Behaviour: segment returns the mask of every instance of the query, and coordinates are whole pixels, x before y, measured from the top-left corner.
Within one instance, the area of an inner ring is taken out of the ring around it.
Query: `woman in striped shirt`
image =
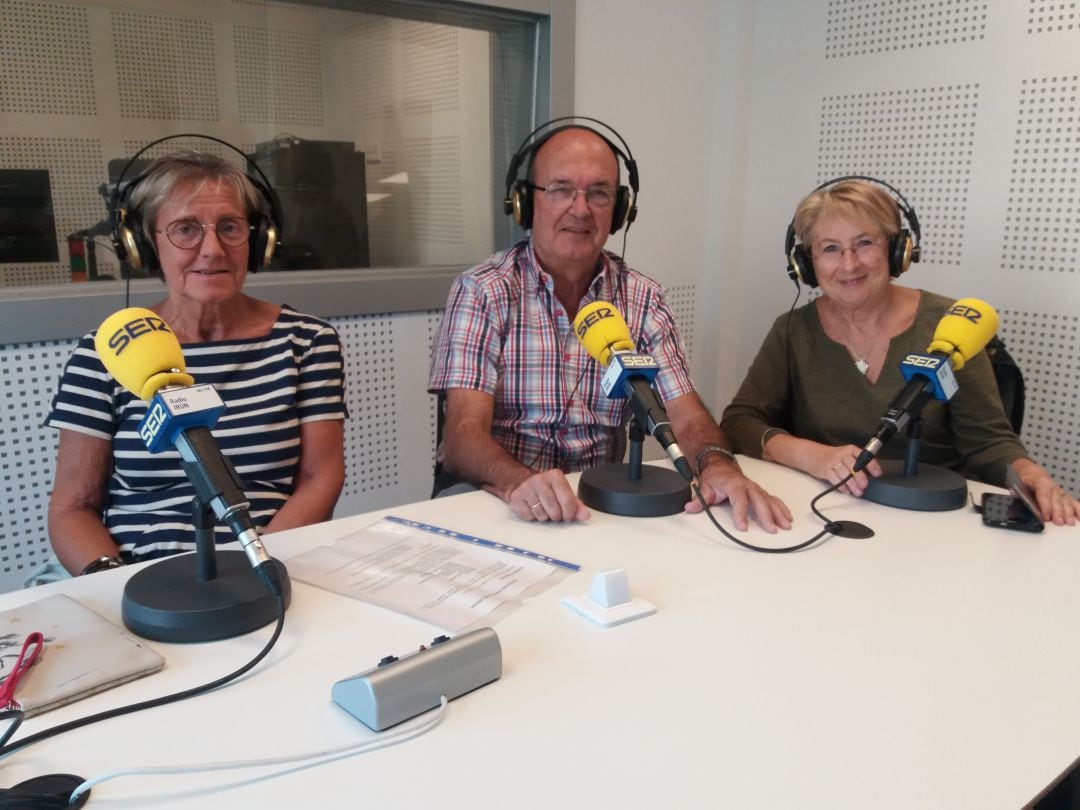
[[[343,365],[339,337],[331,326],[311,316],[243,294],[244,278],[266,260],[267,230],[276,226],[266,209],[268,192],[258,190],[245,173],[215,156],[188,151],[159,158],[133,184],[124,220],[135,232],[134,247],[143,263],[165,280],[166,296],[151,308],[166,322],[181,342],[188,370],[198,383],[212,383],[227,405],[213,433],[242,480],[254,523],[268,533],[330,519],[344,481],[343,421],[345,417]],[[191,506],[194,493],[173,450],[157,454],[147,453],[137,431],[147,404],[121,387],[107,372],[95,352],[92,333],[81,340],[64,370],[47,424],[61,430],[56,475],[49,511],[49,534],[60,562],[73,574],[88,573],[125,563],[194,549]],[[219,543],[233,539],[226,528],[217,526]]]

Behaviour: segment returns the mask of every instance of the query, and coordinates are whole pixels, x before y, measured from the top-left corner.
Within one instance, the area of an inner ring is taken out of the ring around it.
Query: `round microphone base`
[[[122,616],[125,627],[143,638],[173,643],[212,641],[245,634],[276,620],[278,613],[277,601],[254,571],[242,550],[216,550],[216,579],[200,581],[197,577],[198,556],[192,553],[165,558],[144,568],[132,576],[125,585],[122,601]],[[286,608],[290,603],[291,587],[285,566],[276,559],[271,562],[276,566],[283,588],[283,598]]]
[[[579,481],[578,496],[585,505],[610,514],[648,517],[675,514],[683,511],[685,504],[692,498],[688,482],[674,470],[650,465],[640,466],[641,477],[635,480],[629,478],[630,465],[623,463],[613,463],[592,468],[583,472]]]
[[[904,462],[893,460],[880,461],[883,473],[879,478],[870,477],[868,487],[864,495],[866,500],[898,508],[922,511],[945,511],[963,508],[967,503],[967,489],[966,480],[956,472],[930,464],[918,464],[916,475],[904,475]]]

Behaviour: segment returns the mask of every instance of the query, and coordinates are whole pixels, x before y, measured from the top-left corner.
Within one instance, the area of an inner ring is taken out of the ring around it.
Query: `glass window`
[[[256,160],[279,196],[284,221],[283,244],[270,269],[283,270],[469,266],[518,236],[501,209],[508,159],[535,123],[547,117],[548,17],[512,10],[430,2],[303,2],[128,0],[5,0],[0,11],[0,68],[6,81],[0,108],[0,288],[117,279],[122,275],[112,249],[108,203],[121,173],[130,181],[152,157],[183,147],[209,151],[240,163],[244,160],[222,144],[188,135],[161,143],[127,164],[147,143],[175,133],[198,133],[222,139]]]

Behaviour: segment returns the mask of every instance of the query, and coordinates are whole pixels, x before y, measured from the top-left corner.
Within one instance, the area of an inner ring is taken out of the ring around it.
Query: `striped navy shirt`
[[[242,479],[254,524],[264,528],[291,494],[300,454],[300,425],[305,422],[346,418],[343,359],[339,337],[331,325],[284,305],[270,332],[265,337],[182,345],[187,370],[198,384],[211,383],[227,406],[212,433]],[[82,337],[65,367],[46,425],[98,437],[113,442],[113,466],[103,520],[126,561],[149,559],[195,548],[190,506],[194,495],[175,449],[151,455],[137,432],[147,404],[121,387],[105,369],[94,348],[94,332]],[[235,539],[224,526],[216,528],[218,543]]]

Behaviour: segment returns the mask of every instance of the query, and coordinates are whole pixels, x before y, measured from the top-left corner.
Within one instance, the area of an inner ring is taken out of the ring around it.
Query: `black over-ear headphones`
[[[510,161],[506,178],[506,195],[503,202],[505,213],[512,216],[515,222],[524,229],[531,229],[533,216],[532,189],[527,179],[519,179],[518,174],[523,164],[528,163],[530,167],[537,151],[555,134],[570,129],[581,129],[593,132],[605,142],[613,152],[626,165],[629,187],[621,184],[617,189],[613,210],[610,234],[614,234],[624,225],[628,226],[635,221],[637,214],[636,202],[639,189],[639,179],[637,166],[627,143],[614,128],[597,119],[583,116],[564,116],[550,120],[534,130],[527,136]],[[621,145],[622,150],[608,137],[591,126],[580,124],[567,124],[553,128],[536,138],[537,134],[557,123],[564,121],[587,121],[601,126],[612,133]]]
[[[902,228],[888,243],[888,265],[890,275],[895,278],[907,270],[910,264],[921,259],[921,236],[918,221],[914,210],[898,190],[884,181],[864,175],[847,175],[830,180],[813,189],[813,193],[845,181],[858,180],[876,184],[892,192],[894,201],[911,230]],[[788,275],[797,284],[801,282],[812,288],[819,286],[809,247],[797,242],[794,217],[787,228],[785,247]]]
[[[124,167],[117,181],[110,203],[110,216],[113,226],[113,239],[118,259],[129,267],[128,276],[139,271],[160,273],[160,265],[153,243],[147,239],[140,215],[131,209],[130,202],[132,192],[148,175],[144,171],[125,184],[123,179],[139,157],[156,145],[166,141],[184,138],[200,138],[216,142],[241,155],[254,172],[245,171],[249,180],[264,200],[267,211],[253,215],[251,224],[255,227],[249,246],[247,271],[254,272],[268,264],[275,253],[283,228],[283,219],[280,204],[266,176],[253,160],[237,147],[214,136],[191,133],[183,133],[164,137],[147,144],[134,155]]]

